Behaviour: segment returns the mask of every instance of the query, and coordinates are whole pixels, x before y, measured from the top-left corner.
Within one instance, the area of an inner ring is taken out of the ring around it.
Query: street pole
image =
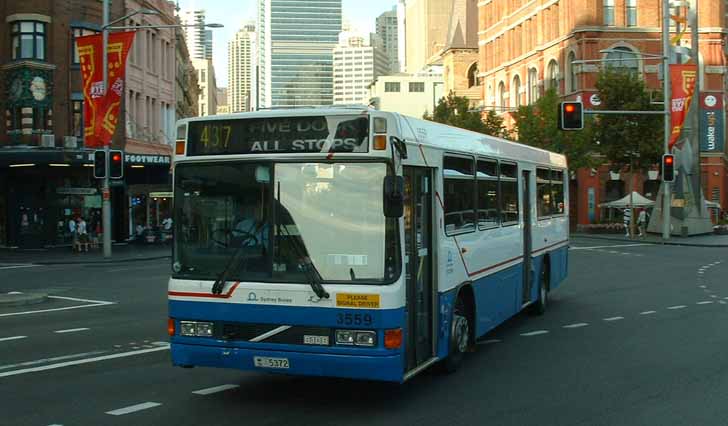
[[[102,207],[103,237],[103,254],[104,258],[110,258],[112,254],[111,243],[111,209],[109,177],[110,172],[109,155],[109,145],[105,143],[104,147],[105,159],[105,172],[102,187]],[[108,61],[107,57],[108,41],[109,9],[109,0],[103,0],[102,35],[102,75],[103,93],[106,94],[108,83]]]
[[[669,143],[671,132],[671,91],[669,66],[671,46],[670,43],[670,15],[669,0],[662,0],[663,23],[662,34],[663,56],[663,85],[664,107],[664,154],[670,154]],[[665,181],[663,175],[663,203],[662,238],[666,240],[670,238],[671,202],[671,190],[670,183]]]

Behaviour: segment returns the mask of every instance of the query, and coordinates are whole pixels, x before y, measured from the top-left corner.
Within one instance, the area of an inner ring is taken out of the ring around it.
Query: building
[[[212,59],[212,31],[205,28],[206,20],[206,15],[205,10],[185,10],[178,13],[183,25],[195,25],[183,28],[188,49],[193,59]]]
[[[231,112],[229,104],[228,105],[229,93],[228,88],[223,87],[221,88],[217,88],[217,99],[216,114],[227,114]]]
[[[440,53],[438,62],[443,66],[444,89],[446,94],[451,92],[456,95],[465,97],[469,99],[473,107],[480,105],[480,79],[478,75],[478,27],[477,0],[453,0],[448,29],[447,43]]]
[[[453,0],[408,0],[405,4],[405,9],[406,69],[406,73],[416,73],[437,62],[440,53],[445,47],[447,42],[448,26],[442,24],[450,22]]]
[[[0,2],[0,92],[9,96],[0,96],[0,109],[5,119],[0,121],[0,246],[38,247],[68,244],[72,240],[66,224],[75,217],[82,216],[91,224],[100,218],[101,197],[98,180],[93,178],[91,150],[84,148],[83,96],[79,57],[75,47],[75,37],[100,32],[102,2],[87,0],[64,3],[48,0],[28,2]],[[112,207],[112,239],[122,241],[128,239],[130,225],[137,220],[153,226],[149,211],[162,211],[169,206],[144,204],[144,215],[130,210],[130,196],[153,188],[170,189],[170,136],[174,130],[175,112],[175,35],[172,29],[138,31],[128,59],[126,93],[123,98],[117,128],[112,140],[112,147],[125,150],[124,179],[114,181],[111,191]],[[141,8],[158,10],[159,15],[136,15],[122,24],[129,25],[174,25],[173,4],[164,0],[125,1],[111,3],[111,20]]]
[[[388,73],[396,73],[400,72],[399,55],[399,36],[397,12],[397,6],[393,6],[392,10],[383,13],[376,18],[376,34],[382,44],[383,49],[388,61]]]
[[[200,88],[197,82],[197,72],[192,64],[185,40],[183,31],[177,30],[175,34],[176,69],[175,76],[176,85],[175,89],[176,107],[176,120],[198,115],[198,104]],[[181,22],[178,16],[176,21]]]
[[[304,0],[258,0],[258,20],[256,24],[259,42],[258,55],[259,76],[258,105],[262,107],[287,107],[329,105],[333,102],[333,49],[337,44],[342,25],[341,8],[341,0],[319,0],[315,2]]]
[[[236,33],[234,39],[228,42],[228,86],[226,103],[230,112],[242,112],[251,110],[251,100],[254,94],[252,91],[253,87],[253,80],[255,68],[255,62],[254,51],[256,34],[254,25],[246,25]]]
[[[422,118],[424,114],[432,114],[437,103],[445,94],[441,70],[436,67],[416,74],[406,74],[402,73],[394,75],[380,76],[370,87],[370,102],[376,109],[400,113],[417,118]]]
[[[212,60],[206,59],[192,59],[193,66],[197,70],[198,78],[198,84],[200,88],[200,93],[198,103],[198,116],[215,115],[217,111],[217,89],[215,75]]]
[[[369,86],[378,76],[388,74],[390,62],[384,51],[367,43],[364,35],[356,33],[346,33],[342,32],[340,36],[340,45],[333,50],[334,66],[334,104],[367,104],[369,99]]]
[[[478,75],[481,80],[481,99],[485,109],[498,111],[510,122],[510,111],[521,105],[534,102],[546,89],[554,87],[564,99],[583,99],[586,109],[595,106],[597,102],[595,84],[601,66],[625,67],[642,76],[648,87],[660,90],[659,63],[662,54],[661,37],[661,0],[586,0],[580,1],[558,0],[546,3],[519,1],[479,1],[479,54]],[[712,94],[715,100],[724,99],[727,92],[728,74],[725,66],[728,23],[725,17],[728,11],[725,0],[700,0],[698,15],[700,31],[700,66],[698,79],[705,93]],[[621,197],[626,194],[628,176],[612,173],[606,167],[575,171],[576,180],[572,182],[572,224],[592,224],[603,215],[598,205]],[[724,210],[728,207],[728,161],[724,132],[725,102],[719,114],[713,117],[720,123],[722,137],[709,151],[701,153],[701,168],[703,191],[707,199],[718,202]],[[632,177],[638,191],[655,196],[660,183],[657,172],[651,172],[644,176]]]

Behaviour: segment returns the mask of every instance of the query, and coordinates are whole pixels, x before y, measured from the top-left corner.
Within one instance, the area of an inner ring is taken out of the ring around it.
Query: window
[[[576,60],[574,52],[570,52],[568,56],[569,76],[569,90],[574,93],[578,88],[576,70],[576,64],[573,64]]]
[[[513,80],[513,87],[514,103],[514,107],[517,108],[521,106],[520,100],[521,96],[520,97],[521,85],[520,78],[517,74]]]
[[[554,88],[558,93],[558,85],[559,71],[557,61],[553,60],[549,62],[548,69],[548,88]]]
[[[72,103],[72,134],[78,138],[83,138],[83,101],[78,101],[74,100]]]
[[[45,60],[46,28],[46,24],[41,22],[31,21],[16,21],[11,24],[12,59],[32,59]]]
[[[518,202],[519,197],[518,190],[518,172],[516,163],[509,163],[501,162],[499,167],[500,177],[500,202],[501,222],[504,226],[518,224],[519,219]]]
[[[489,160],[479,159],[477,165],[477,187],[478,193],[477,197],[478,219],[479,229],[485,229],[498,226],[500,219],[498,208],[498,179],[497,162],[494,160]]]
[[[475,195],[474,162],[472,158],[456,157],[445,157],[443,166],[444,184],[444,188],[445,231],[448,236],[456,233],[474,231],[475,227]]]
[[[91,35],[99,33],[94,30],[83,28],[73,28],[72,31],[73,32],[72,61],[73,64],[78,64],[80,63],[77,47],[76,38],[83,36]]]
[[[204,69],[201,69],[200,72],[200,78],[201,82],[204,82],[206,79],[206,74]]]
[[[612,26],[615,24],[614,19],[614,0],[603,0],[604,25]]]
[[[626,26],[637,26],[637,0],[626,0]]]
[[[530,104],[535,103],[539,96],[538,86],[538,82],[537,69],[535,68],[531,68],[528,73],[528,103]]]
[[[33,130],[50,130],[48,126],[48,118],[49,120],[48,108],[40,107],[33,108]]]
[[[606,57],[606,67],[619,68],[632,73],[635,73],[639,71],[639,66],[636,54],[628,47],[620,46],[608,50],[610,50]]]
[[[424,82],[410,82],[409,85],[409,92],[424,92],[425,86]]]
[[[506,105],[506,92],[504,82],[500,82],[498,88],[498,97],[500,110],[501,112],[505,111]]]
[[[551,211],[552,215],[561,215],[565,213],[564,198],[564,172],[560,170],[551,170],[551,194],[552,204]]]
[[[478,66],[477,62],[475,63],[474,63],[469,67],[467,76],[468,80],[468,87],[471,88],[477,86],[479,86],[478,73]]]
[[[539,218],[548,217],[551,213],[551,201],[550,178],[549,169],[537,168],[537,178],[536,182],[537,190],[537,213]]]
[[[385,92],[400,92],[400,83],[398,82],[385,82]]]

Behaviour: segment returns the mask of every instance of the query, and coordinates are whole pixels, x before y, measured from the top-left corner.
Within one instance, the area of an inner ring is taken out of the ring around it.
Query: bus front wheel
[[[446,372],[451,373],[457,370],[461,364],[465,353],[470,345],[470,329],[471,325],[469,319],[467,308],[462,296],[459,296],[457,300],[453,314],[450,341],[450,352],[448,356],[444,361],[443,365]]]

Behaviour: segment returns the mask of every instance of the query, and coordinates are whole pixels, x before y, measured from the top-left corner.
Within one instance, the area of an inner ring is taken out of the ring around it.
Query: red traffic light
[[[672,156],[665,156],[665,164],[672,164],[674,160]]]
[[[575,106],[572,104],[566,104],[565,107],[565,112],[571,113],[575,111]]]

